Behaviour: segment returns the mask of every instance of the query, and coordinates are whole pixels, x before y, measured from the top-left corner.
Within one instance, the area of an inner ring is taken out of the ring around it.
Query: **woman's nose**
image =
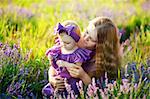
[[[88,41],[89,40],[89,36],[87,35],[85,35],[84,38],[85,41]]]

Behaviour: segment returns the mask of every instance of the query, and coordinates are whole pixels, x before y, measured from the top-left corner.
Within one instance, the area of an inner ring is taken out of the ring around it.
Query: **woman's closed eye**
[[[86,29],[83,36],[84,36],[84,37],[90,34],[88,32]]]
[[[95,40],[90,37],[88,38],[93,42],[98,42]]]
[[[94,40],[90,35],[89,37],[89,33],[87,29],[86,31],[86,35],[88,35],[88,38],[87,39],[93,42],[96,42],[96,40]]]
[[[63,42],[66,44],[70,44],[70,42]]]
[[[92,42],[96,43],[98,41],[95,40],[87,34],[84,38],[85,40],[89,42],[89,41]]]
[[[86,34],[89,34],[88,30],[86,30]]]

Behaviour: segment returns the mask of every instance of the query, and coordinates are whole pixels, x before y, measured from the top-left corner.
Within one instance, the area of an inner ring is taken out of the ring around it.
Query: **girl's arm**
[[[52,67],[54,66],[50,66],[49,70],[48,71],[48,79],[50,83],[54,86],[54,76],[56,73],[54,68]]]
[[[64,66],[66,67],[72,77],[81,79],[84,83],[85,84],[87,85],[91,83],[91,79],[89,75],[85,72],[81,66],[82,63],[75,63],[77,64],[67,62],[62,60],[57,60],[59,61],[55,62],[59,64],[56,64],[60,66],[59,63],[61,63],[61,66]]]
[[[56,73],[56,72],[53,66],[50,66],[49,70],[48,71],[49,82],[51,80],[51,76],[52,77],[57,74]]]
[[[56,72],[53,66],[50,66],[48,73],[49,78],[49,82],[53,87],[54,89],[59,90],[64,90],[65,86],[64,81],[64,79],[59,76],[55,76],[56,74]]]

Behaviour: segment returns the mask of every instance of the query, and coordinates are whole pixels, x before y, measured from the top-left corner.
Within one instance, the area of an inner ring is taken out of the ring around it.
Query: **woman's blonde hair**
[[[110,19],[106,17],[100,17],[93,19],[91,22],[95,27],[97,33],[97,37],[96,52],[96,77],[98,77],[98,78],[102,76],[104,76],[105,72],[107,72],[107,75],[109,79],[115,79],[117,76],[117,72],[121,64],[120,63],[119,46],[119,40],[117,32],[117,28],[116,27],[111,20],[112,19]]]

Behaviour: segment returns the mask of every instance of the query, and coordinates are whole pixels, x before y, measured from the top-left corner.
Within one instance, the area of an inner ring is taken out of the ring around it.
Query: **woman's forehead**
[[[97,39],[97,32],[95,27],[94,24],[92,24],[90,23],[87,28],[88,34],[92,39],[96,41]]]

